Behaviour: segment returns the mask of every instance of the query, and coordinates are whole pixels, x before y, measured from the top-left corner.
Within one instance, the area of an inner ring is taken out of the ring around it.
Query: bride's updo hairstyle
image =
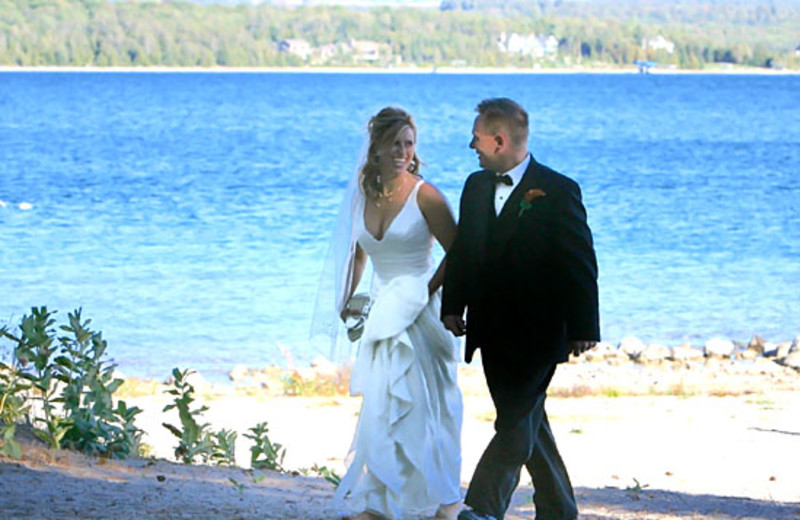
[[[385,149],[392,144],[400,132],[406,127],[410,127],[414,133],[416,139],[417,129],[412,116],[402,109],[391,107],[386,107],[373,116],[368,123],[369,141],[369,146],[365,160],[361,170],[361,185],[366,195],[374,198],[382,196],[383,188],[380,180],[378,164],[379,160],[379,150]],[[416,152],[408,169],[411,174],[418,175],[420,160]]]

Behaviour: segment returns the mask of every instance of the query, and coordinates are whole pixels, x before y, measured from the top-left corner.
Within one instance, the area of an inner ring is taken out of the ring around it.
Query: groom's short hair
[[[501,126],[504,126],[509,135],[513,145],[518,148],[522,148],[527,144],[528,134],[528,114],[521,106],[512,100],[507,98],[492,98],[485,99],[478,104],[476,110],[483,119],[486,131],[493,134],[497,133]]]

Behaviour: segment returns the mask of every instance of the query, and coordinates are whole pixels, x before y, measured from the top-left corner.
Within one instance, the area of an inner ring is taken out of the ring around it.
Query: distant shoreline
[[[402,67],[380,68],[346,67],[165,67],[161,66],[147,67],[85,67],[65,66],[21,67],[0,65],[0,72],[68,72],[101,73],[219,73],[227,74],[244,73],[294,73],[317,74],[437,74],[460,75],[531,74],[640,74],[638,67],[634,66],[622,68],[605,67],[589,68],[580,67],[568,68],[514,68],[472,67]],[[758,68],[672,69],[654,67],[646,74],[659,75],[762,75],[775,76],[798,75],[800,70],[778,70]]]

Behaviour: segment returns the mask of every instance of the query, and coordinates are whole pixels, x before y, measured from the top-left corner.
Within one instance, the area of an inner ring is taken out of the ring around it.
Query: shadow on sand
[[[581,520],[646,520],[675,519],[708,520],[800,520],[800,502],[777,502],[738,497],[719,496],[704,494],[695,495],[686,493],[651,489],[632,490],[607,487],[599,489],[579,488],[575,490],[581,512]],[[505,518],[509,520],[531,520],[534,516],[534,508],[531,502],[532,489],[524,486],[515,494],[514,507]]]
[[[134,459],[123,461],[104,461],[60,451],[57,460],[50,462],[0,459],[0,518],[11,520],[65,520],[69,519],[162,520],[184,519],[221,520],[335,520],[339,515],[331,501],[333,487],[324,479],[266,472],[250,473],[240,468],[183,465],[161,460]],[[608,488],[577,488],[576,492],[583,520],[800,520],[800,502],[776,502],[737,497],[692,494],[654,489],[624,489]],[[532,520],[535,516],[531,486],[523,486],[515,494],[512,508],[506,516],[506,520]]]

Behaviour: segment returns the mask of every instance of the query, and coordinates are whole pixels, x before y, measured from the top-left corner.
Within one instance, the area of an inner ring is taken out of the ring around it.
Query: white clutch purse
[[[363,333],[364,325],[369,313],[371,302],[369,294],[365,293],[359,293],[354,295],[350,298],[345,306],[347,312],[347,316],[345,320],[345,324],[347,331],[347,335],[351,342],[358,341]]]

